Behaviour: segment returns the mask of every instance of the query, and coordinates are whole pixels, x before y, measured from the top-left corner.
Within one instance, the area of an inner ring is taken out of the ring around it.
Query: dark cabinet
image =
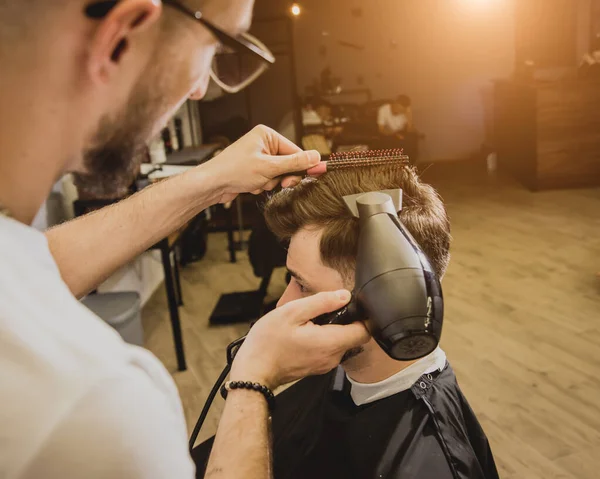
[[[511,81],[500,81],[495,83],[494,116],[495,140],[498,157],[498,168],[513,176],[531,190],[595,186],[600,186],[600,83],[591,81],[569,80],[549,83],[522,83]]]

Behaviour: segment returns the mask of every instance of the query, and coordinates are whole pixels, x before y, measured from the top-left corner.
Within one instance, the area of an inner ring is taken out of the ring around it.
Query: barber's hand
[[[346,351],[369,341],[370,336],[363,322],[358,322],[347,325],[315,325],[311,320],[320,315],[342,308],[350,299],[350,293],[346,291],[322,293],[287,303],[268,314],[255,324],[235,357],[230,376],[232,380],[258,382],[274,389],[282,385],[307,376],[326,373],[337,366]]]
[[[320,162],[320,154],[316,151],[304,151],[287,139],[275,131],[260,124],[206,164],[214,177],[220,191],[219,203],[226,203],[233,200],[239,193],[248,193],[259,194],[265,191],[271,191],[281,182],[283,187],[292,187],[300,181],[302,177],[294,176],[289,176],[289,173],[303,172],[316,165]]]

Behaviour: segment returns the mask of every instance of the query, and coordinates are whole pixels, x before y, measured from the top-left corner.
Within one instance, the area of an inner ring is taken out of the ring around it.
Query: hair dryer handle
[[[333,312],[324,314],[313,319],[313,322],[318,325],[336,324],[341,325],[349,324],[360,319],[357,309],[356,303],[353,297],[347,305]]]

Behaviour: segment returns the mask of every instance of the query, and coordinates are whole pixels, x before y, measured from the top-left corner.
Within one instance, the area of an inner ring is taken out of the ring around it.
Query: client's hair
[[[403,192],[403,208],[399,217],[429,258],[436,273],[441,277],[444,273],[449,261],[450,225],[442,200],[431,186],[421,182],[414,168],[409,166],[375,167],[342,169],[329,172],[318,178],[307,178],[294,188],[284,189],[272,195],[265,206],[265,219],[272,232],[282,240],[287,241],[304,226],[323,229],[320,245],[321,258],[324,264],[337,270],[344,276],[354,271],[359,229],[358,221],[347,209],[342,197],[347,195],[380,190],[401,188]]]

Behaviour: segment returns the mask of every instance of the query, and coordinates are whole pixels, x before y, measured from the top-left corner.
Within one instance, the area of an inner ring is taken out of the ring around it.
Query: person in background
[[[318,97],[308,98],[305,103],[302,110],[303,124],[306,126],[320,126],[331,122],[333,118],[332,107],[330,103]]]
[[[388,136],[395,136],[401,139],[405,137],[405,133],[414,131],[413,119],[411,105],[411,100],[407,95],[401,94],[393,102],[382,105],[378,111],[377,123],[380,134]]]

